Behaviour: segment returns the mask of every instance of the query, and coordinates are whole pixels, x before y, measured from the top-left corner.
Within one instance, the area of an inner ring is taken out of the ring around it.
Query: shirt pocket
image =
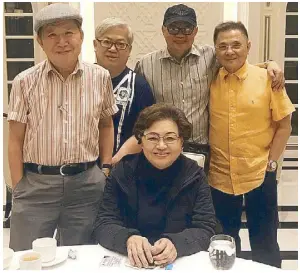
[[[209,75],[205,74],[206,75],[203,75],[199,77],[197,76],[192,78],[192,82],[194,90],[196,88],[197,90],[201,89],[202,90],[207,90],[205,89],[209,88]]]
[[[28,128],[25,144],[26,142],[28,146],[30,143],[36,135],[40,126],[41,126],[47,110],[48,105],[48,101],[47,90],[42,90],[32,89],[27,95],[28,106],[27,119]]]
[[[195,83],[199,83],[205,81],[207,81],[209,76],[206,74],[204,75],[198,76],[194,76],[193,79],[194,84]]]

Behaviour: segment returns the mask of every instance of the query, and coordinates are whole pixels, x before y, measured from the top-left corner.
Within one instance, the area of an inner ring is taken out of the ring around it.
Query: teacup
[[[39,238],[33,241],[32,246],[33,251],[35,251],[41,254],[41,259],[43,263],[46,263],[54,260],[56,256],[57,242],[55,238],[46,237],[44,238]]]
[[[41,254],[37,252],[33,251],[30,251],[20,256],[19,261],[20,269],[23,270],[40,270],[42,269],[42,265]]]

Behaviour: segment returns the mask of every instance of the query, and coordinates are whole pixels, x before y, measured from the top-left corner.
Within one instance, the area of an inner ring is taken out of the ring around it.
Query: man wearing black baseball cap
[[[167,44],[168,50],[171,56],[175,57],[176,61],[181,61],[181,58],[187,54],[191,49],[196,35],[198,31],[197,25],[196,14],[194,9],[188,7],[182,4],[169,7],[165,13],[162,30]]]

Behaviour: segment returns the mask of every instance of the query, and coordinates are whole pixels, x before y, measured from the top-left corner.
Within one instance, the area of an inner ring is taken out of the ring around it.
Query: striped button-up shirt
[[[193,141],[204,144],[208,144],[208,113],[209,91],[211,82],[218,68],[215,56],[214,48],[206,45],[202,46],[193,45],[189,53],[179,62],[169,54],[167,49],[155,51],[143,57],[136,65],[136,71],[144,76],[154,92],[156,102],[162,102],[171,103],[183,111],[193,126],[192,136],[191,137]]]
[[[55,166],[67,163],[74,163],[92,161],[96,160],[99,155],[99,133],[98,126],[101,119],[112,115],[118,111],[112,90],[111,78],[108,71],[97,65],[79,62],[73,71],[66,80],[53,68],[48,60],[46,60],[29,69],[22,72],[14,78],[10,99],[8,116],[8,120],[12,120],[26,124],[26,130],[23,148],[23,162],[30,162],[45,165]]]

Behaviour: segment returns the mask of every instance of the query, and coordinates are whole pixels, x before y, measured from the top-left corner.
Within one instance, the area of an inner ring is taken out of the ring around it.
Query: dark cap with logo
[[[183,4],[179,4],[168,8],[165,13],[163,23],[164,26],[167,26],[174,22],[182,21],[185,22],[189,23],[196,27],[197,26],[197,22],[195,10]]]

